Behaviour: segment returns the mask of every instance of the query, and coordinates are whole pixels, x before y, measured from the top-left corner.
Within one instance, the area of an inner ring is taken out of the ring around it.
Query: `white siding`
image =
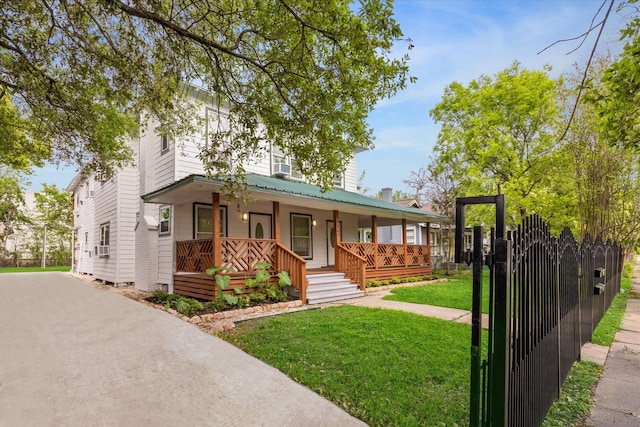
[[[352,192],[357,192],[357,182],[358,178],[357,173],[357,164],[355,155],[352,155],[351,159],[345,171],[345,190]]]
[[[133,283],[135,280],[135,237],[136,213],[138,209],[138,176],[137,169],[131,167],[127,167],[120,172],[118,176],[117,183],[118,190],[117,195],[117,217],[118,229],[117,240],[111,240],[116,243],[117,249],[117,270],[116,283]]]

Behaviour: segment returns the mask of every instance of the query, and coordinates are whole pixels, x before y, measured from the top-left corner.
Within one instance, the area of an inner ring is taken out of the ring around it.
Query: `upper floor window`
[[[288,177],[299,180],[305,180],[304,176],[301,171],[296,160],[283,155],[273,154],[272,174],[281,176]]]
[[[161,139],[161,154],[163,154],[169,151],[170,147],[170,139],[166,136],[162,136]]]
[[[159,221],[159,235],[169,235],[171,231],[170,229],[171,217],[171,208],[167,206],[160,208]]]
[[[333,186],[337,188],[344,188],[344,174],[341,172],[336,172],[333,177]]]

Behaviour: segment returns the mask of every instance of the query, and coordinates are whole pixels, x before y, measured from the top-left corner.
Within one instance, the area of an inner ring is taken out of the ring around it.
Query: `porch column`
[[[273,206],[273,237],[277,243],[280,243],[280,215],[279,202],[274,201],[272,202]]]
[[[430,224],[428,221],[426,224],[426,240],[428,259],[428,263],[431,268],[433,268],[432,266],[431,251],[431,247],[430,228]]]
[[[403,218],[402,221],[402,241],[404,253],[404,263],[405,269],[408,265],[408,258],[407,245],[406,230],[407,222],[405,218]]]
[[[372,216],[372,241],[374,248],[374,269],[378,271],[378,245],[377,224],[377,216],[373,215],[375,216]]]
[[[221,267],[222,265],[221,233],[220,224],[220,197],[219,193],[214,192],[212,195],[212,218],[213,222],[212,227],[212,236],[213,256],[213,260],[214,266]]]
[[[335,253],[340,251],[335,251],[340,241],[339,236],[340,238],[340,233],[339,210],[333,210],[333,216],[334,228],[333,232],[334,234],[333,238],[334,244],[334,259],[335,269],[339,271],[339,269],[343,267],[340,264],[340,258],[338,255],[336,258]]]

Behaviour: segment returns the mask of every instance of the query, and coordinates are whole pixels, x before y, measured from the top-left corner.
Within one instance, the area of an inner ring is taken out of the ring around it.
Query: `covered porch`
[[[334,272],[340,273],[361,291],[365,290],[367,281],[431,275],[430,241],[423,245],[409,244],[406,232],[402,232],[402,243],[378,243],[378,226],[400,226],[404,231],[408,222],[421,223],[446,219],[415,209],[398,206],[341,189],[322,194],[317,187],[304,183],[270,177],[248,176],[248,183],[253,205],[226,199],[220,192],[222,183],[199,176],[191,176],[178,185],[144,196],[146,202],[175,205],[202,204],[208,200],[211,207],[210,223],[212,227],[210,237],[197,239],[198,234],[194,232],[191,239],[174,238],[173,292],[203,299],[214,299],[216,295],[215,280],[204,272],[214,265],[231,270],[232,286],[242,286],[247,278],[254,277],[256,263],[262,261],[272,264],[272,274],[287,270],[299,298],[306,304],[311,275]],[[358,242],[358,229],[371,229],[371,242]],[[237,207],[237,213],[229,213],[222,208]],[[265,222],[251,221],[253,213]],[[176,216],[173,221],[188,221]],[[258,225],[262,233],[254,232]],[[308,229],[303,226],[306,220],[309,224]],[[192,222],[201,221],[194,217]]]

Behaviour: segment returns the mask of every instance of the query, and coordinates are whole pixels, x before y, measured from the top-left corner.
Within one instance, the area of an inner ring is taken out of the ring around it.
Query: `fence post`
[[[494,339],[492,361],[490,369],[490,405],[489,410],[491,426],[508,426],[507,416],[508,412],[507,404],[509,372],[510,313],[510,296],[511,292],[509,280],[511,273],[511,241],[506,239],[503,236],[495,239],[495,276],[494,315]]]
[[[471,367],[470,390],[470,427],[478,427],[482,425],[482,419],[480,407],[481,403],[481,382],[482,376],[481,371],[481,351],[482,345],[481,341],[482,333],[482,277],[483,263],[482,240],[482,226],[477,226],[473,228],[473,282],[472,305],[472,325],[471,348]]]

